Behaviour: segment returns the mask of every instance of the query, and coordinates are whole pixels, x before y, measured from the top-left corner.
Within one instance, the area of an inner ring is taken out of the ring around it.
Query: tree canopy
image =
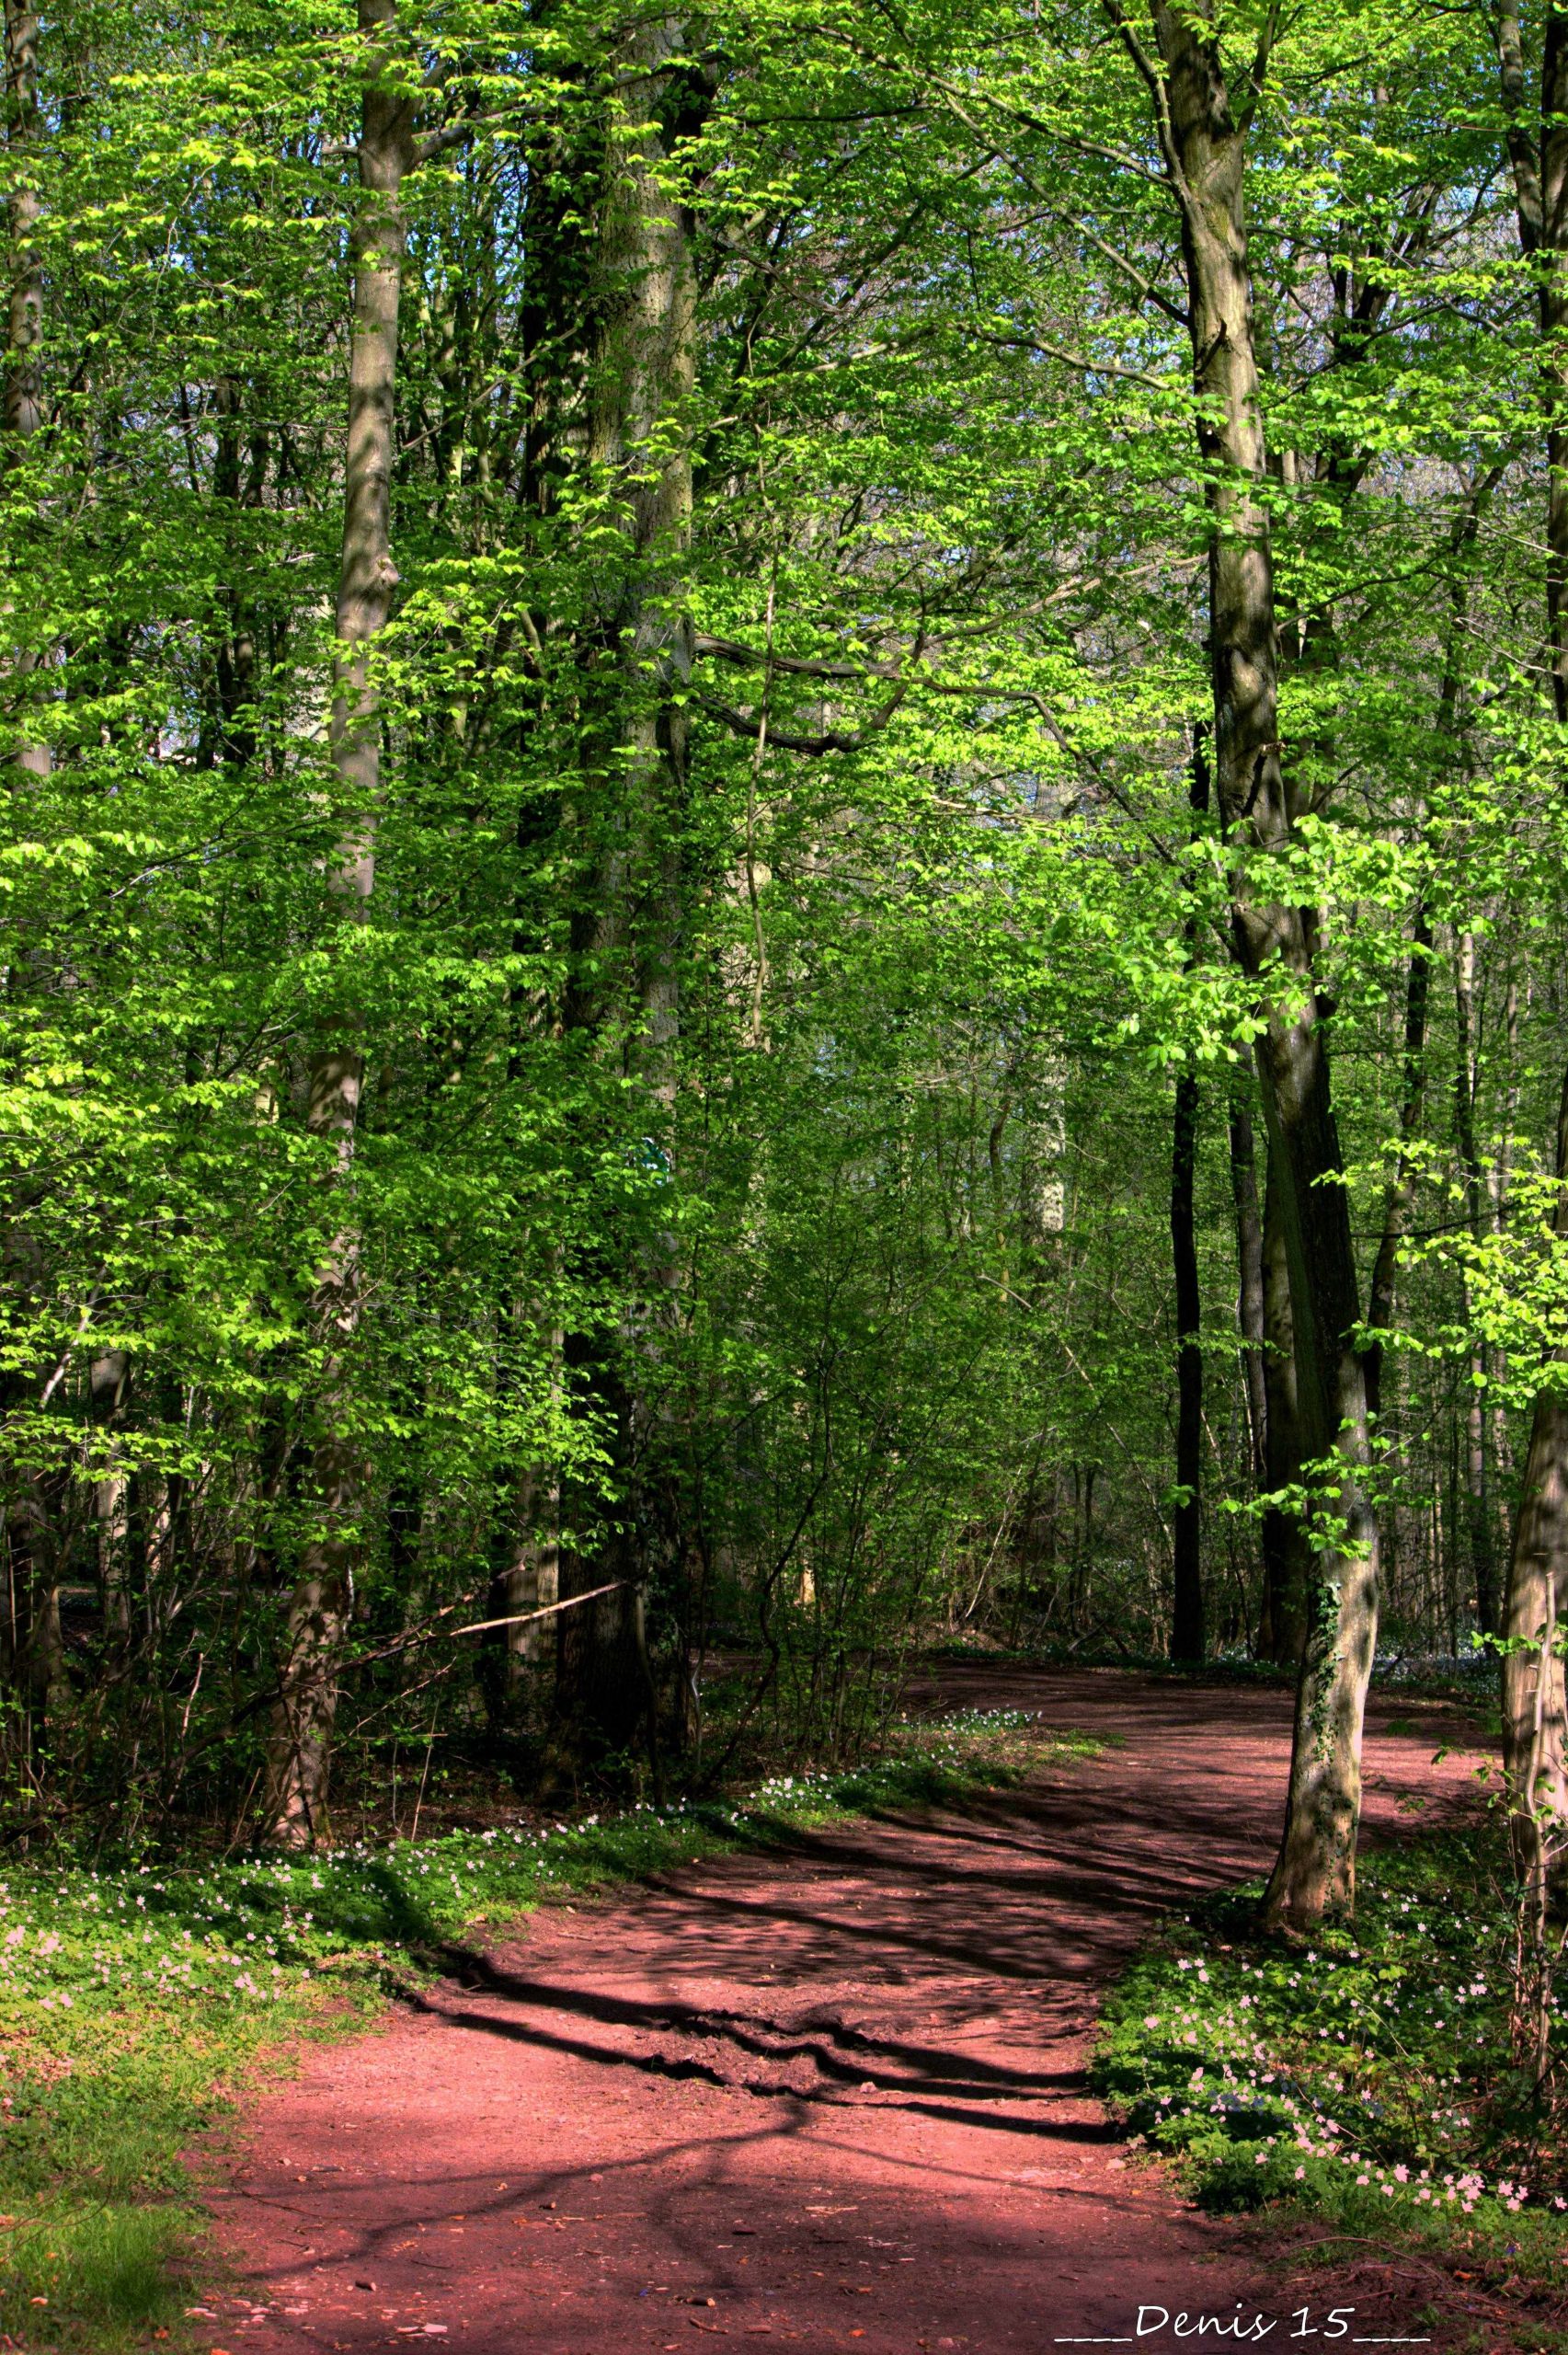
[[[1301,1673],[1296,1765],[1272,1908],[1299,1923],[1351,1899],[1361,1710],[1375,1647],[1450,1653],[1497,1637],[1521,1823],[1542,1786],[1567,1808],[1558,1593],[1568,1574],[1563,764],[1568,717],[1568,24],[1554,8],[1172,0],[996,10],[758,0],[688,13],[537,0],[199,0],[156,12],[6,2],[7,323],[0,510],[0,719],[6,744],[0,1077],[6,1775],[27,1830],[317,1840],[396,1746],[445,1740],[544,1785],[715,1772],[763,1721],[816,1752],[853,1749],[933,1633],[1124,1657],[1242,1652]]]

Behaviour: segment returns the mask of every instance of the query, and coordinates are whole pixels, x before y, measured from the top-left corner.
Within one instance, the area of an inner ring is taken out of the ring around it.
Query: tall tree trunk
[[[1506,144],[1515,186],[1517,236],[1523,255],[1535,266],[1542,379],[1547,416],[1548,501],[1546,584],[1547,649],[1555,712],[1559,721],[1568,721],[1568,356],[1562,331],[1568,324],[1568,13],[1550,0],[1543,13],[1539,129],[1529,121],[1518,0],[1499,0],[1492,17],[1498,54]]]
[[[1497,1629],[1496,1556],[1494,1539],[1485,1390],[1488,1369],[1485,1343],[1472,1337],[1469,1353],[1470,1387],[1467,1394],[1464,1475],[1466,1522],[1478,1625],[1487,1634]],[[1456,1057],[1454,1098],[1456,1136],[1465,1180],[1467,1215],[1472,1244],[1480,1248],[1490,1223],[1488,1201],[1477,1140],[1475,1112],[1479,1084],[1477,1022],[1474,992],[1474,937],[1470,929],[1462,929],[1455,940]],[[1470,1321],[1470,1286],[1461,1276],[1461,1314],[1467,1326]]]
[[[94,1487],[96,1557],[103,1640],[109,1658],[121,1659],[130,1645],[132,1627],[130,1562],[130,1486],[127,1475],[111,1465],[100,1467]],[[123,1350],[109,1350],[93,1358],[88,1374],[91,1419],[98,1430],[111,1430],[122,1412],[129,1373],[129,1358]]]
[[[1307,1451],[1302,1430],[1299,1382],[1279,1157],[1270,1144],[1265,1181],[1262,1246],[1266,1444],[1264,1489],[1272,1499],[1300,1487]],[[1299,1669],[1316,1571],[1314,1549],[1298,1506],[1272,1501],[1265,1507],[1261,1533],[1265,1583],[1266,1656],[1278,1666]]]
[[[672,1168],[682,920],[681,851],[687,790],[684,692],[692,666],[692,632],[681,577],[690,543],[692,493],[688,411],[695,379],[696,291],[690,209],[679,187],[679,152],[704,114],[712,92],[693,75],[681,24],[669,18],[638,29],[621,50],[620,112],[607,136],[596,282],[598,328],[591,365],[588,458],[613,501],[624,557],[598,619],[600,739],[589,758],[581,828],[589,848],[590,898],[576,920],[566,1026],[594,1037],[601,1053],[618,1031],[648,1111],[650,1156],[667,1172]],[[654,1305],[623,1338],[620,1368],[579,1338],[567,1351],[610,1437],[622,1496],[614,1545],[594,1557],[562,1547],[562,1598],[601,1582],[606,1568],[622,1581],[616,1594],[559,1618],[555,1702],[567,1746],[623,1749],[640,1717],[658,1771],[657,1711],[645,1628],[647,1579],[674,1566],[680,1542],[651,1380],[678,1272],[672,1236],[654,1242],[651,1263],[627,1271],[633,1290],[651,1292]]]
[[[1425,1087],[1425,1047],[1432,936],[1424,904],[1418,902],[1414,913],[1412,948],[1407,975],[1402,1038],[1402,1090],[1399,1143],[1385,1198],[1383,1220],[1368,1289],[1368,1325],[1373,1336],[1365,1357],[1369,1413],[1375,1419],[1381,1413],[1384,1344],[1379,1337],[1391,1327],[1395,1306],[1399,1253],[1413,1210],[1417,1173],[1413,1147],[1421,1126]]]
[[[395,0],[358,0],[358,21],[366,53],[358,160],[361,189],[352,245],[353,302],[337,634],[339,647],[329,735],[341,835],[328,881],[350,918],[364,918],[373,889],[381,751],[381,711],[371,651],[388,617],[397,576],[392,557],[390,500],[394,458],[399,303],[406,236],[401,191],[415,160],[414,115]],[[315,1305],[327,1346],[309,1483],[315,1529],[302,1547],[287,1617],[268,1762],[267,1820],[272,1839],[288,1845],[312,1844],[324,1832],[333,1726],[367,1476],[361,1442],[348,1425],[344,1361],[361,1316],[359,1242],[348,1203],[318,1280]],[[363,1074],[360,1017],[348,991],[331,1015],[331,1032],[310,1060],[307,1124],[314,1136],[336,1142],[336,1183],[348,1195]]]
[[[265,428],[256,425],[245,435],[244,385],[232,375],[223,375],[213,389],[215,448],[212,478],[214,499],[227,545],[228,579],[222,594],[228,626],[216,647],[212,709],[205,717],[196,756],[197,767],[211,767],[218,759],[241,769],[254,758],[258,744],[255,704],[257,679],[257,616],[244,580],[248,556],[241,526],[243,512],[260,506],[267,468],[268,442]],[[243,464],[245,442],[248,441],[248,464]]]
[[[1213,683],[1215,775],[1220,820],[1232,854],[1232,938],[1239,965],[1259,986],[1264,1026],[1255,1048],[1272,1154],[1277,1155],[1305,1433],[1312,1458],[1326,1466],[1319,1489],[1323,1537],[1301,1661],[1286,1826],[1265,1906],[1272,1922],[1299,1929],[1353,1905],[1363,1716],[1376,1635],[1378,1531],[1365,1479],[1369,1444],[1364,1368],[1355,1339],[1360,1296],[1331,1088],[1323,1005],[1314,983],[1317,925],[1311,909],[1256,900],[1249,885],[1248,852],[1275,856],[1289,845],[1295,815],[1279,753],[1276,619],[1269,523],[1257,491],[1267,471],[1243,216],[1247,123],[1267,61],[1260,55],[1242,111],[1234,111],[1209,1],[1178,12],[1164,0],[1151,0],[1159,59],[1150,58],[1127,17],[1115,11],[1123,40],[1149,92],[1166,178],[1180,220],[1198,407],[1197,435],[1213,524],[1209,558],[1209,647]]]
[[[1175,1295],[1177,1405],[1175,1481],[1178,1493],[1173,1514],[1173,1612],[1170,1654],[1173,1661],[1200,1662],[1205,1652],[1205,1618],[1201,1560],[1201,1481],[1203,1361],[1200,1336],[1201,1306],[1194,1207],[1199,1086],[1194,1074],[1185,1070],[1177,1079],[1173,1117],[1170,1215]]]
[[[1177,1498],[1173,1515],[1173,1606],[1171,1656],[1174,1661],[1201,1661],[1205,1652],[1205,1602],[1202,1580],[1202,1520],[1203,1360],[1201,1339],[1201,1303],[1195,1214],[1195,1191],[1199,1091],[1196,1072],[1185,1068],[1177,1079],[1173,1116],[1170,1209],[1176,1333],[1177,1413],[1175,1463]],[[1205,725],[1195,725],[1189,769],[1190,834],[1195,844],[1200,837],[1209,809],[1210,779],[1204,740]],[[1189,913],[1185,925],[1187,967],[1190,971],[1197,956],[1197,919]]]
[[[1250,1109],[1240,1090],[1232,1090],[1229,1118],[1230,1161],[1237,1243],[1238,1274],[1237,1312],[1247,1408],[1253,1491],[1261,1491],[1265,1485],[1267,1406],[1264,1371],[1264,1287],[1263,1233],[1257,1189],[1255,1137]]]
[[[13,183],[6,209],[10,246],[4,411],[7,461],[22,462],[42,422],[43,274],[36,240],[41,208],[32,160],[42,136],[38,86],[39,11],[16,0],[5,0],[6,144]],[[40,1740],[64,1674],[59,1591],[63,1570],[59,1483],[34,1462],[17,1466],[6,1511],[8,1565],[6,1649],[11,1674],[21,1687],[33,1742]],[[6,1281],[26,1292],[44,1274],[35,1243],[19,1223],[7,1226],[4,1249]],[[15,786],[27,790],[52,773],[52,746],[29,736],[24,709],[21,732],[12,755]],[[20,649],[8,666],[23,706],[40,662],[36,647]],[[5,1385],[10,1401],[24,1407],[35,1404],[30,1382],[20,1375]]]
[[[7,432],[25,441],[38,431],[42,417],[43,272],[36,240],[41,210],[40,195],[26,169],[26,156],[38,145],[40,127],[38,90],[39,11],[16,0],[6,0],[5,25],[8,109],[7,144],[12,159],[24,167],[15,174],[8,203],[11,260],[4,418]]]
[[[39,11],[16,0],[5,0],[7,152],[13,167],[13,184],[7,205],[11,251],[4,396],[4,421],[10,457],[21,459],[42,423],[43,262],[36,241],[42,208],[31,161],[42,137],[38,86]],[[50,743],[24,739],[13,755],[21,781],[49,776],[53,766]],[[40,664],[37,648],[22,649],[11,664],[13,674],[20,683],[32,677]]]
[[[1268,1402],[1265,1364],[1264,1240],[1256,1174],[1256,1150],[1253,1122],[1239,1074],[1232,1079],[1229,1112],[1230,1163],[1238,1258],[1237,1318],[1248,1423],[1250,1486],[1254,1500],[1268,1490]],[[1260,1555],[1264,1568],[1256,1648],[1261,1657],[1274,1658],[1273,1595],[1267,1573],[1268,1557],[1260,1525]]]
[[[559,1498],[556,1489],[531,1470],[519,1482],[511,1511],[498,1534],[498,1556],[492,1569],[486,1616],[500,1623],[486,1629],[479,1664],[479,1680],[490,1729],[500,1735],[516,1732],[532,1666],[540,1660],[552,1637],[548,1622],[528,1621],[523,1614],[551,1606],[559,1597]]]
[[[1563,1661],[1551,1638],[1568,1614],[1568,1370],[1560,1360],[1546,1369],[1535,1406],[1516,1521],[1502,1632],[1505,1643],[1502,1669],[1504,1753],[1516,1860],[1524,1870],[1541,1869],[1541,1831],[1559,1836],[1568,1822],[1568,1703]],[[1558,1114],[1553,1232],[1560,1240],[1568,1240],[1568,1074],[1565,1071]]]
[[[1548,1367],[1536,1403],[1514,1529],[1502,1623],[1505,1648],[1502,1665],[1504,1752],[1516,1859],[1528,1867],[1539,1867],[1541,1818],[1568,1819],[1568,1691],[1551,1637],[1568,1598],[1568,1399],[1561,1391],[1562,1367]],[[1494,17],[1520,248],[1537,272],[1542,377],[1547,410],[1547,655],[1556,718],[1568,723],[1568,11],[1550,2],[1544,16],[1539,131],[1528,120],[1524,60],[1517,0],[1499,0]],[[1568,1076],[1565,1072],[1557,1121],[1555,1233],[1568,1233]]]

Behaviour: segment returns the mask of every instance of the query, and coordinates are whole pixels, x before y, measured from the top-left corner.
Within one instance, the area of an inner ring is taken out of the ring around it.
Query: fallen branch
[[[452,1637],[527,1623],[550,1616],[626,1586],[631,1581],[622,1579],[527,1613],[475,1623],[445,1632]]]

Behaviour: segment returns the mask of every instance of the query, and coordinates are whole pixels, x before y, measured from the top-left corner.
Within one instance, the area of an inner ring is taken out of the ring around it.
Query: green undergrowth
[[[1164,1652],[1138,1651],[1121,1644],[1087,1645],[1044,1639],[1035,1644],[1012,1645],[980,1637],[950,1639],[933,1647],[928,1657],[942,1661],[992,1668],[1021,1667],[1048,1670],[1109,1670],[1180,1683],[1295,1688],[1296,1671],[1235,1648],[1215,1651],[1197,1662],[1173,1661]],[[1391,1654],[1379,1658],[1373,1668],[1372,1691],[1382,1698],[1457,1700],[1489,1719],[1496,1717],[1496,1666],[1494,1657],[1473,1641],[1471,1649],[1452,1655],[1425,1657]]]
[[[203,1867],[105,1871],[30,1866],[0,1877],[0,2347],[112,2355],[179,2334],[201,2229],[179,2154],[233,2103],[237,2089],[303,2036],[340,2032],[374,2013],[388,1988],[439,1967],[443,1950],[477,1924],[735,1849],[784,1845],[801,1830],[886,1808],[960,1800],[1017,1782],[1043,1762],[1092,1755],[1100,1745],[1087,1736],[1047,1734],[1026,1712],[974,1712],[897,1731],[885,1756],[860,1769],[773,1776],[741,1798],[682,1803],[554,1822],[532,1821],[382,1846],[363,1843],[304,1860],[255,1858]]]
[[[1418,2250],[1468,2280],[1506,2284],[1528,2304],[1568,2289],[1568,2157],[1560,2120],[1536,2104],[1513,2058],[1509,2035],[1511,1932],[1505,1858],[1496,1819],[1485,1816],[1466,1831],[1425,1833],[1363,1858],[1356,1923],[1299,1947],[1265,1937],[1256,1924],[1261,1883],[1232,1891],[1162,1925],[1105,2006],[1094,2069],[1095,2085],[1139,2142],[1177,2156],[1198,2203],[1214,2210],[1285,2211],[1311,2229],[1329,2259],[1365,2241]],[[1554,1998],[1554,2033],[1568,2052],[1568,2015]]]

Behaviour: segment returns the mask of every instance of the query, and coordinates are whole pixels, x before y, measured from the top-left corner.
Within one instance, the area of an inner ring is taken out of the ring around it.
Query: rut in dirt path
[[[944,1671],[929,1701],[1037,1708],[1050,1729],[1084,1728],[1116,1746],[956,1814],[853,1824],[803,1839],[790,1857],[712,1860],[601,1904],[544,1911],[381,2033],[310,2053],[297,2080],[264,2097],[244,2155],[212,2202],[242,2282],[243,2345],[267,2355],[444,2344],[460,2355],[641,2355],[694,2346],[694,2331],[875,2355],[1052,2349],[1060,2338],[1130,2343],[1167,2355],[1182,2341],[1150,2316],[1356,2304],[1355,2337],[1422,2331],[1368,2292],[1365,2275],[1322,2276],[1282,2297],[1229,2230],[1185,2209],[1162,2171],[1127,2162],[1082,2074],[1097,1998],[1158,1913],[1266,1865],[1277,1831],[1289,1745],[1289,1702],[1280,1691],[1196,1688],[1111,1671],[1054,1672]],[[1462,1753],[1432,1764],[1436,1741],[1457,1740],[1453,1713],[1411,1703],[1374,1709],[1368,1755],[1368,1826],[1392,1828],[1402,1796],[1459,1796],[1471,1768]]]

